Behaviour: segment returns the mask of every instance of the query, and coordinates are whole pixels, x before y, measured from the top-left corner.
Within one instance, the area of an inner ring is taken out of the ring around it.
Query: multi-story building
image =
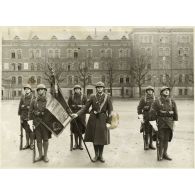
[[[89,94],[93,93],[95,89],[94,85],[97,81],[101,81],[105,82],[107,92],[111,93],[110,88],[112,84],[112,92],[113,96],[124,97],[138,97],[138,86],[133,82],[131,73],[132,59],[137,55],[148,56],[149,61],[147,65],[148,72],[144,83],[142,89],[147,85],[154,85],[156,90],[164,84],[167,78],[172,78],[174,94],[177,96],[193,96],[193,29],[185,28],[181,29],[177,28],[134,28],[128,36],[124,33],[101,33],[102,36],[93,35],[89,35],[82,39],[72,34],[69,39],[62,40],[58,40],[55,35],[48,39],[40,39],[38,35],[33,35],[31,39],[25,40],[16,35],[13,40],[2,39],[2,97],[5,98],[15,97],[16,98],[20,96],[22,92],[22,88],[25,83],[30,83],[35,90],[37,84],[44,83],[49,87],[48,77],[47,76],[48,70],[47,66],[50,65],[54,66],[59,77],[60,85],[66,97],[70,94],[73,86],[78,83],[83,85],[82,75],[86,77],[86,93]]]

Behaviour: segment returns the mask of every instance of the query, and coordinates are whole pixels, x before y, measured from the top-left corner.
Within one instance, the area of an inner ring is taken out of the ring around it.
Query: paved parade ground
[[[136,108],[138,104],[138,100],[113,100],[114,110],[118,112],[120,116],[120,123],[118,128],[111,131],[111,144],[105,147],[104,153],[105,163],[98,162],[94,163],[91,162],[87,154],[86,150],[82,150],[70,151],[70,136],[69,125],[58,138],[53,136],[50,140],[49,147],[48,156],[50,160],[49,163],[39,162],[32,164],[32,150],[27,150],[19,151],[19,141],[20,137],[19,118],[17,115],[19,101],[9,101],[2,101],[1,110],[2,114],[1,129],[1,167],[4,168],[193,168],[194,166],[194,100],[176,100],[179,116],[179,123],[177,128],[174,132],[174,136],[172,141],[169,145],[168,153],[173,159],[173,161],[165,161],[158,162],[156,159],[156,151],[148,150],[150,151],[143,151],[143,145],[142,134],[139,133],[140,124],[137,118]],[[94,151],[91,143],[86,143],[93,158],[94,156]]]

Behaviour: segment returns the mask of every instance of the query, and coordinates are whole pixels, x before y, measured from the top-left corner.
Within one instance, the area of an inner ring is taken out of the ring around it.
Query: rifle
[[[21,122],[20,123],[20,145],[19,149],[22,150],[23,150],[23,128]]]
[[[33,126],[33,135],[34,133],[33,140],[33,163],[37,162],[36,161],[35,158],[36,160],[36,142],[35,129],[34,124]]]
[[[70,151],[74,150],[73,149],[73,134],[71,130],[70,131]]]

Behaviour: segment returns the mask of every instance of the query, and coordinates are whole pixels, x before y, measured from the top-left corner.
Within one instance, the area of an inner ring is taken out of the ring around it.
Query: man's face
[[[147,93],[150,95],[154,94],[153,93],[153,90],[149,89],[148,91],[147,89]]]
[[[98,87],[96,88],[98,93],[102,93],[104,88],[102,87]]]
[[[37,91],[38,95],[42,95],[40,96],[45,95],[46,91],[44,89],[40,89]]]
[[[28,94],[32,91],[28,88],[25,88],[24,90],[25,94]]]
[[[76,92],[74,93],[78,93],[76,94],[81,93],[81,89],[80,88],[76,88],[74,91]]]
[[[163,90],[162,93],[163,95],[168,96],[170,93],[171,92],[167,89]]]

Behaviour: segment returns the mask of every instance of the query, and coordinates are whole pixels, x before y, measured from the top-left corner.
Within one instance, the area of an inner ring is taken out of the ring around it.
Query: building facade
[[[133,80],[131,69],[133,65],[132,59],[136,56],[147,56],[148,61],[147,66],[148,71],[142,86],[143,91],[147,85],[154,85],[157,91],[161,86],[165,84],[167,79],[172,79],[173,87],[175,96],[186,97],[193,96],[193,29],[181,29],[177,28],[173,29],[163,28],[134,28],[127,36],[120,34],[114,38],[106,34],[101,37],[97,37],[89,35],[84,39],[80,39],[73,35],[69,39],[63,40],[58,40],[56,36],[53,36],[48,40],[40,39],[38,35],[34,35],[31,39],[23,40],[22,37],[15,36],[12,40],[2,39],[2,99],[19,98],[22,93],[23,85],[27,83],[31,84],[34,90],[39,83],[44,83],[49,89],[48,74],[48,64],[54,67],[58,76],[59,82],[65,96],[68,97],[71,92],[74,85],[80,83],[85,89],[87,96],[95,91],[95,83],[101,80],[105,83],[107,92],[111,93],[115,97],[139,97],[137,84]]]

